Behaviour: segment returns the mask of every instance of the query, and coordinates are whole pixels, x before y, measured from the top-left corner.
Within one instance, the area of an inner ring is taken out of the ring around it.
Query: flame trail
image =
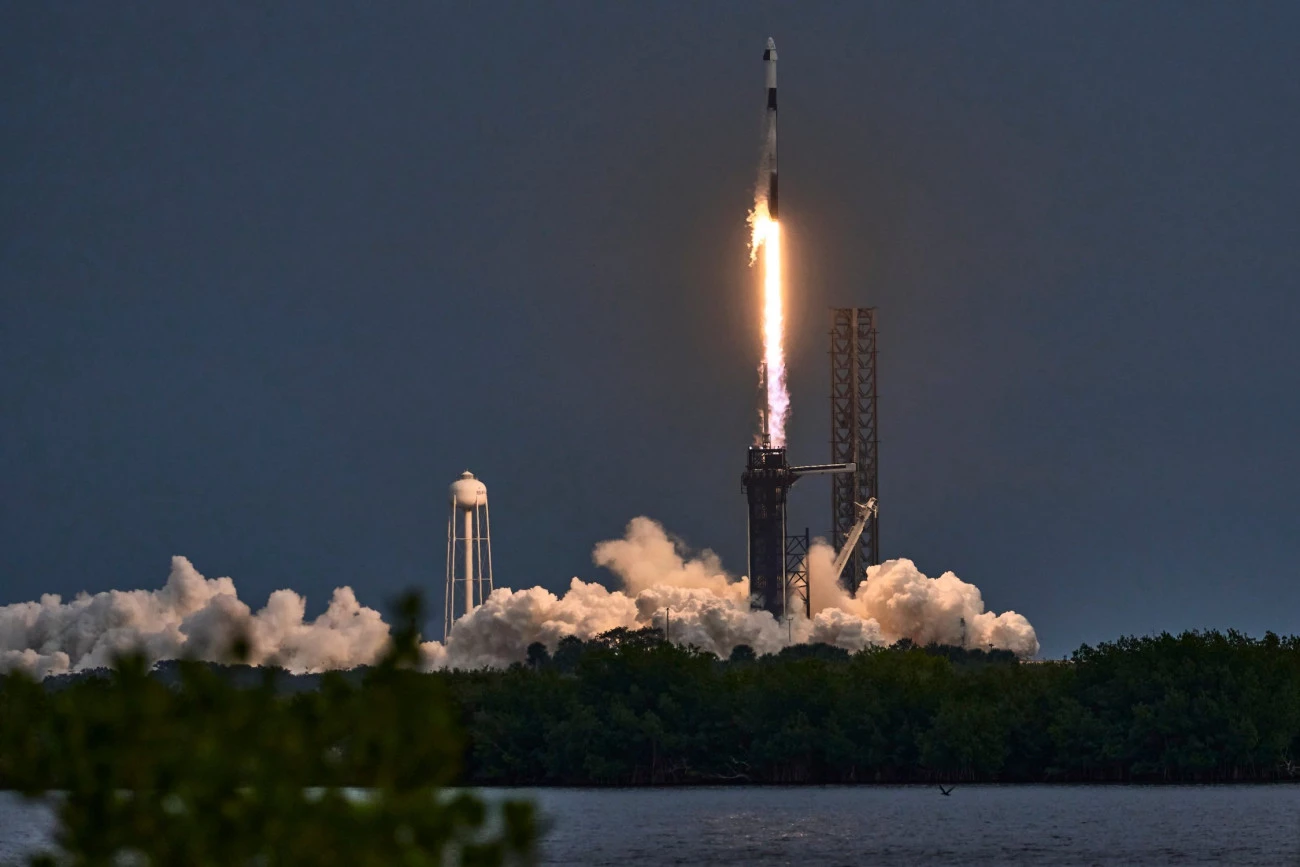
[[[783,341],[783,297],[780,223],[769,216],[766,199],[759,198],[749,218],[752,229],[750,264],[757,260],[761,248],[762,254],[763,318],[762,323],[763,353],[761,386],[765,389],[765,406],[763,429],[764,439],[770,438],[770,445],[779,448],[785,446],[785,425],[791,402],[787,389]]]

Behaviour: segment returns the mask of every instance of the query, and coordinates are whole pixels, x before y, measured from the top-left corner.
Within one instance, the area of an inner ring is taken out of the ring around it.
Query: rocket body
[[[763,57],[765,66],[767,94],[767,138],[765,160],[768,170],[768,179],[767,200],[769,214],[773,220],[779,219],[777,156],[777,53],[773,39],[769,37]]]

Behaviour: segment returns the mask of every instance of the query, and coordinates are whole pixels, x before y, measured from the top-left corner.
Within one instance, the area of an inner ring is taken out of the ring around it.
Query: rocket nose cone
[[[773,38],[769,37],[767,40],[767,44],[766,46],[768,50],[775,50],[775,43]]]

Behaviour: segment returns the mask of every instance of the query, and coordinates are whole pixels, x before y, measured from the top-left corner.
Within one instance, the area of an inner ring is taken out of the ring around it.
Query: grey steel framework
[[[856,470],[832,476],[832,542],[837,550],[841,548],[858,518],[856,503],[866,503],[870,497],[878,497],[877,356],[876,308],[834,308],[831,312],[830,349],[831,383],[831,462],[854,463]],[[878,517],[873,516],[867,523],[840,580],[848,589],[855,589],[863,578],[867,567],[880,563]]]
[[[801,609],[805,617],[811,617],[809,573],[808,568],[808,555],[810,548],[810,532],[806,527],[804,535],[789,535],[786,540],[786,592],[787,604],[791,614]]]
[[[779,619],[793,615],[800,606],[807,615],[809,607],[808,575],[804,561],[810,542],[807,532],[802,538],[786,536],[786,507],[789,488],[803,475],[852,474],[856,468],[851,464],[832,464],[789,466],[785,448],[750,446],[748,452],[746,468],[740,479],[748,502],[748,566],[752,595],[759,606]]]
[[[749,447],[746,469],[742,475],[742,487],[748,499],[748,564],[752,595],[756,597],[761,607],[778,618],[786,616],[786,501],[788,492],[796,477],[788,466],[785,448]]]

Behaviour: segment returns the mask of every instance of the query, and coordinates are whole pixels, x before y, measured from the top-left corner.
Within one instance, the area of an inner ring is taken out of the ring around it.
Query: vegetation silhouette
[[[537,831],[532,805],[508,800],[491,810],[472,792],[447,793],[443,787],[458,780],[465,744],[443,679],[417,673],[419,601],[409,596],[400,604],[392,648],[377,666],[351,676],[335,672],[316,676],[314,690],[285,689],[294,680],[273,667],[259,670],[185,662],[168,666],[166,678],[151,674],[141,655],[123,656],[106,676],[84,678],[52,690],[18,673],[0,681],[0,775],[5,786],[36,798],[56,789],[57,850],[31,859],[35,865],[312,865],[495,865],[531,863]]]
[[[503,671],[460,671],[441,674],[471,736],[464,780],[487,785],[659,785],[731,782],[760,783],[966,782],[971,781],[1212,782],[1292,779],[1300,749],[1300,639],[1267,635],[1258,641],[1236,632],[1201,632],[1133,638],[1079,648],[1068,661],[1024,663],[1007,651],[899,644],[852,653],[824,645],[796,645],[762,658],[739,646],[728,660],[663,642],[661,633],[619,630],[586,642],[566,637],[548,661],[542,647],[529,652],[529,663]]]
[[[1130,638],[1079,648],[1068,661],[1027,663],[1006,652],[900,643],[853,653],[823,645],[797,646],[766,657],[738,647],[728,660],[666,642],[657,630],[616,630],[588,641],[567,637],[553,650],[533,644],[525,661],[504,670],[417,672],[416,609],[407,603],[389,657],[371,669],[296,677],[268,668],[167,662],[149,673],[141,657],[123,658],[113,672],[37,683],[17,673],[0,680],[0,784],[32,794],[61,789],[59,844],[70,864],[103,864],[135,853],[154,864],[500,864],[530,859],[538,827],[528,804],[506,803],[496,815],[472,794],[447,795],[444,786],[646,785],[925,782],[944,786],[970,781],[1207,782],[1293,780],[1300,751],[1300,638],[1209,632]]]

